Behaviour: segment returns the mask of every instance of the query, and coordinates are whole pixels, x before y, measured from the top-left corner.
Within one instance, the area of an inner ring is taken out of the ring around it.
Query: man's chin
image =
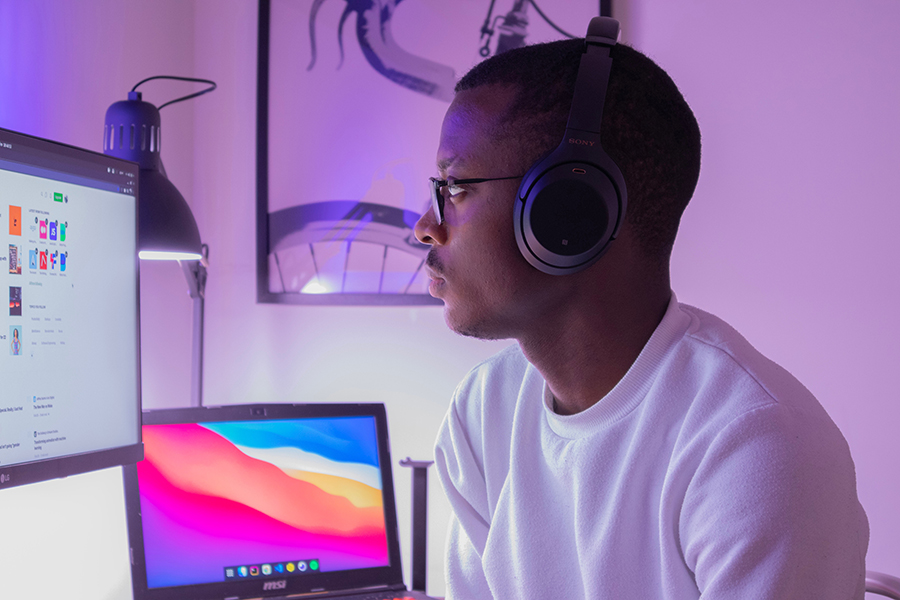
[[[465,319],[453,314],[450,308],[445,301],[445,322],[450,330],[462,336],[488,341],[510,338],[510,336],[501,334],[494,328],[490,327],[488,323],[474,319]]]

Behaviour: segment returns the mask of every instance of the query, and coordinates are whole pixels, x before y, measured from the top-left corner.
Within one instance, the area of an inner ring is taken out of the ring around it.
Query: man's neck
[[[555,400],[555,411],[561,414],[576,414],[595,404],[613,389],[628,371],[663,318],[671,296],[667,276],[656,285],[646,286],[632,294],[623,293],[610,298],[587,298],[555,314],[541,326],[518,339],[521,348],[526,357],[543,375]]]

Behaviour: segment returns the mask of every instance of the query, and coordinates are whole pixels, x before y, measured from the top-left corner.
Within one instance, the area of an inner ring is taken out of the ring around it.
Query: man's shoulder
[[[681,414],[681,440],[706,440],[696,445],[702,448],[718,439],[753,445],[753,440],[765,441],[760,451],[774,452],[772,440],[781,439],[782,456],[787,456],[799,447],[809,446],[811,439],[819,439],[837,456],[850,459],[842,434],[814,395],[792,374],[757,350],[742,335],[720,318],[691,306],[679,305],[678,309],[691,317],[690,323],[659,374],[661,380],[671,385],[656,386],[678,392],[652,395],[656,401],[653,405],[669,414]]]
[[[679,309],[690,316],[691,320],[681,343],[682,360],[689,361],[693,370],[706,375],[713,380],[720,380],[734,385],[743,381],[743,389],[748,393],[752,387],[758,387],[756,395],[762,400],[777,403],[816,402],[810,392],[786,369],[770,359],[757,349],[738,331],[719,317],[693,306],[679,304]]]

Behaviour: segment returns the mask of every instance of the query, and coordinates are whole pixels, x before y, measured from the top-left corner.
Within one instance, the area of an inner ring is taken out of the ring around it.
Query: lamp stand
[[[191,407],[199,407],[203,405],[203,365],[204,351],[205,289],[207,278],[208,256],[209,249],[207,244],[201,244],[202,259],[189,261],[179,261],[188,284],[190,296],[193,300],[193,328],[191,375]]]

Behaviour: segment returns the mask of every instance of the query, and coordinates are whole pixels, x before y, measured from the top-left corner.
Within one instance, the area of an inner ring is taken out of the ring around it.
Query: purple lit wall
[[[891,30],[900,20],[900,4],[892,0],[858,3],[739,0],[727,3],[618,0],[626,38],[669,71],[696,112],[704,137],[703,168],[697,194],[685,215],[673,258],[673,286],[680,300],[703,307],[731,322],[756,346],[800,378],[816,394],[847,437],[856,461],[860,496],[868,512],[872,532],[868,567],[900,574],[900,471],[896,466],[896,425],[900,420],[900,400],[891,374],[899,363],[898,242],[892,228],[900,219],[900,38]],[[470,366],[506,344],[470,341],[446,332],[439,308],[366,308],[263,306],[255,304],[255,147],[256,3],[251,0],[83,0],[0,0],[0,126],[99,150],[104,111],[142,78],[156,73],[207,77],[219,82],[215,93],[163,109],[163,157],[170,177],[188,199],[212,253],[208,288],[205,399],[208,404],[293,401],[384,401],[388,407],[394,457],[426,458],[453,388]],[[44,573],[37,565],[45,557],[64,564],[70,598],[127,598],[127,555],[118,469],[0,492],[0,528],[38,522],[37,538],[23,529],[0,535],[0,597]],[[184,406],[189,399],[190,305],[182,275],[173,264],[143,265],[142,312],[144,398],[146,407]],[[439,19],[456,4],[483,16],[488,0],[405,0],[408,12],[398,10],[394,30],[399,45],[437,60],[444,46],[458,48],[462,35],[477,50],[477,23],[472,32],[443,32]],[[430,591],[444,591],[440,559],[448,509],[437,484],[430,491]],[[409,540],[408,472],[395,468],[402,541]],[[570,0],[559,24],[577,32],[596,3]],[[183,87],[158,82],[144,96],[157,103],[183,93]],[[87,574],[98,560],[105,562],[107,589],[96,590]],[[346,42],[347,61],[361,60],[358,47]],[[420,134],[435,145],[438,124]],[[333,40],[330,29],[322,29],[321,40]],[[402,19],[430,26],[406,27]]]
[[[104,113],[112,102],[123,99],[134,84],[148,75],[164,73],[191,74],[194,68],[194,4],[175,0],[153,1],[92,0],[84,2],[0,0],[0,126],[101,152]],[[0,496],[0,598],[70,597],[79,600],[121,600],[131,598],[130,571],[120,468],[6,490]],[[141,268],[142,340],[159,350],[146,353],[150,361],[143,364],[151,375],[144,380],[144,396],[163,398],[175,393],[166,381],[178,381],[189,396],[190,328],[191,307],[180,270],[173,264],[151,264]],[[163,156],[170,178],[190,201],[193,197],[193,107],[179,104],[164,110]],[[184,90],[163,83],[146,87],[145,99],[158,104]]]
[[[671,3],[649,0],[632,4],[633,41],[669,71],[698,115],[704,146],[700,185],[685,215],[674,253],[673,286],[682,301],[699,305],[731,322],[758,348],[797,376],[819,399],[848,439],[857,467],[858,490],[871,524],[868,569],[900,572],[900,476],[895,428],[900,421],[900,396],[894,381],[900,360],[898,296],[900,292],[900,242],[894,232],[900,217],[900,44],[894,25],[900,23],[900,3],[884,0],[861,3],[825,2],[705,2]]]

